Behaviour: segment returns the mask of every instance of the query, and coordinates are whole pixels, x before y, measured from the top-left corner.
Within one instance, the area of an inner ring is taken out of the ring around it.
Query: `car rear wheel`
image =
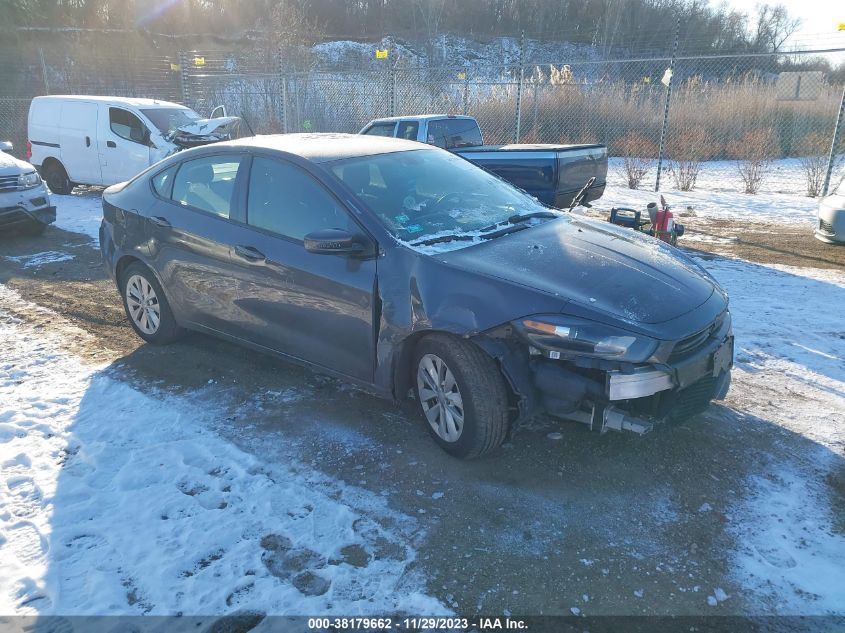
[[[416,393],[427,429],[440,447],[454,456],[467,459],[481,456],[497,448],[505,439],[509,423],[507,388],[502,375],[495,361],[472,343],[445,335],[432,335],[423,339],[417,346],[414,365]]]
[[[178,326],[162,289],[155,277],[144,264],[136,262],[129,265],[121,277],[121,292],[126,313],[135,332],[144,340],[153,344],[166,344],[178,338],[182,333],[182,329]]]
[[[51,160],[42,167],[43,177],[51,191],[57,194],[66,195],[72,192],[73,186],[63,166],[57,161]]]

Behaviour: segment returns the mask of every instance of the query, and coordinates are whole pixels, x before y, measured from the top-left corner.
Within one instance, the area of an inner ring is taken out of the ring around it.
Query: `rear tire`
[[[183,330],[178,326],[162,289],[156,278],[146,266],[136,261],[129,265],[122,274],[119,283],[123,304],[131,325],[140,338],[151,344],[161,345],[169,343],[177,339],[183,334]]]
[[[70,180],[64,167],[57,160],[49,160],[42,168],[43,177],[49,188],[53,192],[60,195],[67,195],[71,193],[73,189],[73,184]]]
[[[456,457],[467,459],[479,457],[499,447],[506,437],[509,425],[507,388],[502,374],[496,362],[471,342],[447,335],[433,334],[422,339],[415,349],[412,378],[425,425],[435,441],[443,450]]]

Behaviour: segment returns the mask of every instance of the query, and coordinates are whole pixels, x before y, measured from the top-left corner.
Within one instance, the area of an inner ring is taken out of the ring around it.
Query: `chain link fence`
[[[181,102],[207,117],[215,106],[224,105],[229,114],[241,116],[255,133],[314,132],[358,132],[370,119],[388,116],[442,113],[467,114],[477,117],[487,143],[602,143],[608,146],[614,172],[630,186],[653,188],[660,162],[663,188],[694,189],[701,163],[714,160],[735,161],[743,188],[753,193],[761,175],[777,159],[792,159],[796,173],[804,174],[791,185],[813,196],[822,192],[843,95],[843,82],[832,74],[814,70],[797,70],[817,56],[811,51],[781,55],[701,56],[579,61],[542,64],[473,65],[464,67],[418,67],[387,59],[380,68],[295,70],[276,49],[259,47],[243,52],[200,50],[156,57],[132,55],[105,57],[79,50],[71,56],[40,55],[42,94],[91,94],[148,97]],[[0,98],[0,134],[14,140],[19,152],[25,147],[27,98]],[[845,133],[838,132],[834,156],[845,153]],[[841,177],[841,162],[834,165],[833,184]],[[669,95],[667,68],[673,68]]]

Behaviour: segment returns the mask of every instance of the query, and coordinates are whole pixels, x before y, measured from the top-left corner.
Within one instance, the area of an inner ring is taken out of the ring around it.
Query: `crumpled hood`
[[[5,176],[21,174],[22,173],[34,171],[35,169],[30,163],[16,158],[8,153],[0,152],[0,175]]]
[[[231,123],[238,121],[240,117],[229,116],[224,117],[219,117],[211,119],[199,119],[177,128],[179,132],[197,136],[207,136],[212,134],[222,127]]]
[[[434,256],[440,261],[551,294],[588,310],[633,323],[656,324],[680,317],[705,303],[717,288],[716,282],[678,251],[660,241],[614,225],[582,218],[564,217],[512,234],[490,240],[474,246]]]

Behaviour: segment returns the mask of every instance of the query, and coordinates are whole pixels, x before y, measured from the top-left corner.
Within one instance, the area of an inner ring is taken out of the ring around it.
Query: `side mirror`
[[[227,117],[227,112],[224,105],[221,105],[214,108],[211,113],[209,118],[211,119],[223,117]]]
[[[317,254],[351,255],[358,256],[366,256],[370,249],[357,238],[347,231],[342,229],[321,229],[308,234],[304,239],[304,247],[309,252]]]
[[[14,147],[12,142],[8,141],[0,141],[0,152],[10,153],[13,151]]]

